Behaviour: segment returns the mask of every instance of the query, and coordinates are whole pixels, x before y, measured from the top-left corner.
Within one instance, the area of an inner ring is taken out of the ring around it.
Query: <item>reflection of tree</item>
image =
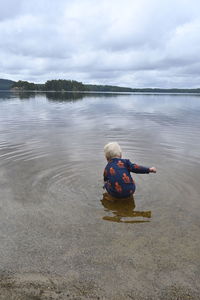
[[[81,100],[84,98],[89,97],[94,98],[95,96],[99,98],[100,97],[116,97],[120,95],[121,94],[107,93],[98,93],[76,92],[45,92],[46,96],[49,101],[61,102],[65,102],[69,101],[73,102],[76,101]]]
[[[133,197],[121,199],[119,199],[111,197],[106,193],[104,193],[103,198],[101,201],[103,206],[106,208],[105,211],[110,212],[115,216],[104,216],[103,219],[108,221],[119,222],[128,223],[132,223],[149,222],[149,220],[144,220],[143,218],[147,218],[151,218],[151,211],[135,211],[135,204],[134,199]],[[143,219],[136,219],[126,220],[129,218],[135,218],[137,217],[143,217],[141,218]]]
[[[13,95],[9,92],[0,92],[0,97],[1,101],[3,98],[3,100],[12,99],[11,95],[12,96]]]
[[[0,98],[3,99],[13,99],[13,96],[22,100],[33,98],[35,98],[38,96],[42,96],[46,97],[49,101],[61,102],[65,102],[69,101],[72,102],[80,100],[87,97],[87,98],[92,97],[90,98],[109,97],[117,97],[122,95],[119,93],[113,93],[93,92],[69,92],[65,91],[61,92],[48,92],[38,91],[34,91],[14,90],[7,92],[0,92]]]
[[[20,100],[30,99],[31,98],[35,98],[37,94],[34,92],[29,92],[25,91],[27,92],[23,91],[25,92],[14,92],[15,96],[18,96]]]
[[[10,92],[1,92],[0,94],[0,98],[3,99],[13,99],[13,97],[15,98],[19,98],[20,100],[24,99],[24,100],[26,99],[35,98],[38,93],[26,91],[18,91],[13,90]]]
[[[46,92],[45,94],[47,99],[50,101],[61,102],[69,102],[67,101],[73,102],[79,100],[81,100],[88,95],[81,93],[65,92]]]

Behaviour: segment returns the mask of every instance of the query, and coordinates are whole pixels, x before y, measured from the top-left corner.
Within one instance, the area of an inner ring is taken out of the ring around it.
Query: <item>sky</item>
[[[194,0],[64,0],[0,0],[0,78],[16,80],[24,80],[41,83],[53,79],[71,79],[80,81],[84,83],[115,85],[136,88],[150,87],[171,88],[195,88],[200,87],[200,0]]]

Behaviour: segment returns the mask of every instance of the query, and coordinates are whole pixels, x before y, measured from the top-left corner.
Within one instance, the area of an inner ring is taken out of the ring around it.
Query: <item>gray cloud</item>
[[[0,14],[0,78],[9,78],[15,80],[22,79],[43,82],[49,79],[58,78],[75,79],[85,82],[101,84],[113,84],[134,87],[199,87],[200,72],[198,67],[200,63],[200,2],[196,0],[149,0],[112,0],[108,1],[86,0],[76,0],[72,1],[60,0],[28,0],[8,0],[1,5]]]

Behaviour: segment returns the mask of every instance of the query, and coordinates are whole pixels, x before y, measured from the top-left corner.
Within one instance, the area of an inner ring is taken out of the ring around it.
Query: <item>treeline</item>
[[[81,82],[76,81],[72,80],[49,80],[43,85],[45,86],[45,90],[60,91],[86,91],[86,89],[85,85]]]
[[[136,92],[151,93],[200,93],[200,88],[190,89],[173,88],[169,89],[159,88],[135,88],[130,90],[132,90],[132,92]]]
[[[25,90],[34,91],[32,90],[39,91],[73,91],[71,92],[78,91],[86,91],[90,92],[94,91],[101,92],[133,92],[134,90],[130,88],[106,85],[98,85],[84,84],[80,82],[73,80],[64,80],[58,79],[60,80],[49,80],[44,84],[37,84],[26,81],[21,81],[15,82],[12,86],[13,89],[18,90]]]
[[[88,92],[89,91],[106,92],[133,92],[133,89],[131,88],[122,87],[106,85],[98,85],[86,84],[85,86]]]
[[[49,80],[44,84],[37,84],[26,81],[21,81],[16,82],[12,85],[12,89],[17,90],[36,91],[87,91],[87,90],[84,84],[80,82],[72,80],[62,80],[58,79],[60,80]]]
[[[43,90],[43,86],[45,85],[41,84],[37,84],[26,81],[22,81],[20,80],[17,82],[13,83],[12,88],[12,89],[19,90],[29,91],[32,90],[32,91],[35,90]]]
[[[14,81],[5,79],[0,79],[0,90],[10,90],[11,89],[13,84],[14,84]]]
[[[192,89],[182,89],[174,88],[170,89],[152,88],[130,88],[122,87],[107,85],[98,85],[84,84],[80,82],[73,80],[64,80],[58,79],[60,80],[49,80],[45,82],[47,83],[41,84],[37,84],[26,81],[22,81],[14,82],[11,87],[11,88],[15,90],[26,91],[59,91],[63,92],[68,91],[74,92],[78,91],[83,92],[128,92],[142,93],[140,92],[147,93],[200,93],[200,88]]]

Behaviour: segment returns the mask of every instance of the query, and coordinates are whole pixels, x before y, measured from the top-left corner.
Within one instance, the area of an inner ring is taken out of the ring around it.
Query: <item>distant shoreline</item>
[[[13,89],[6,90],[0,89],[0,92],[17,93],[60,93],[65,94],[63,93],[68,93],[70,94],[75,93],[80,94],[78,93],[89,94],[111,94],[138,95],[183,95],[181,94],[190,95],[200,95],[200,91],[195,92],[193,91],[183,91],[177,92],[167,91],[169,92],[163,91],[158,91],[160,92],[154,91],[135,91],[131,92],[113,91],[73,91],[51,90],[11,90]]]
[[[134,93],[134,94],[138,93],[155,94],[200,94],[200,88],[134,88],[106,85],[82,84],[84,83],[73,80],[62,80],[64,79],[49,80],[42,84],[38,84],[31,82],[18,80],[17,82],[10,80],[4,79],[0,79],[0,91],[29,92],[53,92],[84,93],[119,93],[130,94]]]

